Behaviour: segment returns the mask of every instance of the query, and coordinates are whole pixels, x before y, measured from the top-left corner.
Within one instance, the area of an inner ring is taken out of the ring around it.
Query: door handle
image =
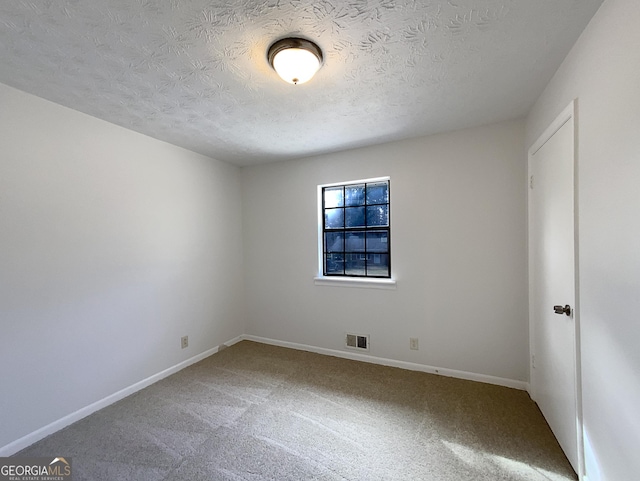
[[[571,308],[569,305],[565,305],[564,307],[560,305],[555,305],[554,308],[554,312],[557,314],[565,314],[568,316],[572,315],[571,314]]]

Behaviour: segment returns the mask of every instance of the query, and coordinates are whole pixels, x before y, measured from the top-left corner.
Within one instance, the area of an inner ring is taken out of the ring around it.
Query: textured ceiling
[[[74,109],[215,158],[242,165],[300,157],[515,118],[525,115],[603,0],[349,0],[237,0],[1,0],[0,5],[0,81]],[[266,52],[272,41],[289,35],[312,38],[324,51],[325,63],[314,79],[296,87],[280,80],[267,63]]]

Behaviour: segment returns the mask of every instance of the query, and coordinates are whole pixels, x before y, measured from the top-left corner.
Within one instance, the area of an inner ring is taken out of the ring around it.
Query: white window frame
[[[317,222],[318,230],[317,239],[318,245],[317,249],[318,261],[318,267],[317,274],[314,278],[315,285],[340,287],[359,288],[388,289],[396,289],[397,283],[394,277],[393,266],[395,265],[391,262],[391,278],[374,278],[358,277],[336,276],[323,276],[323,222],[324,218],[322,196],[323,188],[343,185],[369,183],[380,181],[390,181],[390,176],[384,177],[380,177],[338,182],[318,185],[317,188]],[[389,201],[390,209],[392,204],[390,197]],[[391,190],[389,194],[391,197]]]

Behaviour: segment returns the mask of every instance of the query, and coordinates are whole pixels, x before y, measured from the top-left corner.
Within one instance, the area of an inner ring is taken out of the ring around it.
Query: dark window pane
[[[322,192],[324,222],[323,231],[323,248],[324,274],[328,276],[377,277],[390,278],[390,230],[389,181],[373,181],[367,183],[325,187]]]
[[[345,267],[345,271],[346,275],[359,276],[366,276],[365,259],[364,254],[346,254]]]
[[[330,188],[324,188],[324,207],[327,208],[336,207],[340,207],[344,205],[343,191],[343,187],[334,187]]]
[[[371,183],[367,184],[366,203],[369,204],[376,204],[387,203],[389,202],[388,189],[388,182],[381,182],[379,183]]]
[[[364,184],[360,185],[353,185],[345,187],[345,206],[359,206],[365,204],[365,188]]]
[[[344,239],[343,232],[325,232],[325,252],[344,252]]]
[[[345,227],[365,227],[365,207],[349,207],[345,209]]]
[[[371,252],[384,253],[388,252],[388,233],[385,231],[381,232],[377,232],[368,232],[366,235],[366,248],[367,252]]]
[[[370,276],[389,277],[389,254],[374,254],[368,254],[367,261],[367,275]]]
[[[346,252],[364,252],[365,248],[365,231],[358,231],[356,232],[348,232],[344,235],[346,236],[345,249]]]
[[[344,227],[344,209],[340,208],[335,209],[325,209],[325,228],[340,228]]]
[[[344,254],[325,254],[325,275],[337,274],[344,275]]]
[[[378,205],[376,206],[367,206],[367,226],[385,226],[389,225],[388,205]]]

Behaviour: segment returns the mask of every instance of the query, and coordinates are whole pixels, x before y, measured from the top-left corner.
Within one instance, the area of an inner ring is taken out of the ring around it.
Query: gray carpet
[[[235,345],[86,418],[21,451],[17,456],[61,456],[73,458],[74,481],[239,480],[372,480],[495,481],[499,480],[564,481],[577,479],[535,404],[524,391],[392,368],[244,341]]]

